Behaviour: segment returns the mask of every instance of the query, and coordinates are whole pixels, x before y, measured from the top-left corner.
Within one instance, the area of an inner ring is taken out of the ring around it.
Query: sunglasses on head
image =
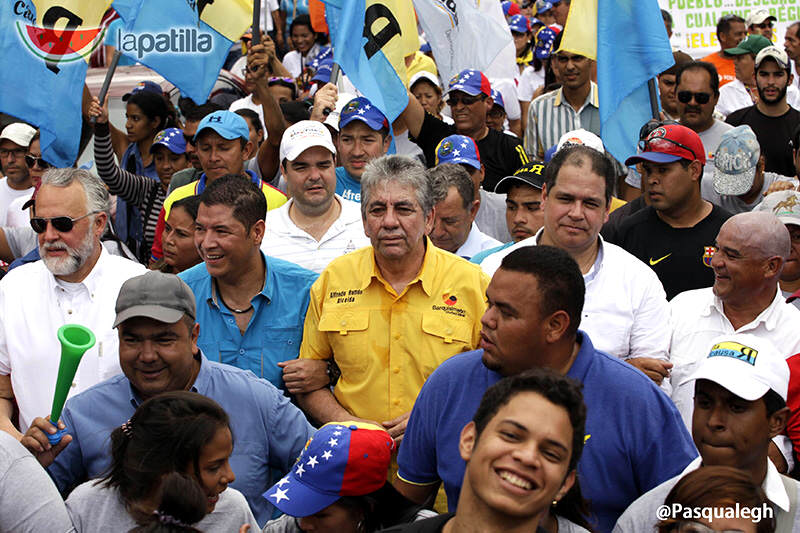
[[[39,168],[44,169],[48,169],[53,166],[46,162],[43,158],[30,155],[25,155],[25,161],[27,166],[32,169],[36,165],[38,164]]]
[[[647,151],[654,152],[664,152],[670,148],[665,146],[664,143],[669,143],[679,147],[690,152],[696,161],[698,158],[694,151],[690,148],[674,140],[664,137],[656,137],[651,139],[646,139],[639,142],[639,148],[642,153]]]
[[[464,94],[460,95],[449,95],[445,103],[452,107],[452,106],[460,103],[468,106],[473,104],[484,99],[485,95],[481,94],[473,96]]]
[[[677,93],[677,99],[682,103],[686,104],[690,102],[693,98],[698,104],[702,105],[706,104],[710,101],[711,95],[710,93],[685,91],[681,91]]]
[[[40,217],[32,217],[30,220],[30,224],[34,231],[38,234],[45,232],[47,227],[48,222],[52,224],[55,230],[61,233],[68,233],[73,229],[75,222],[92,215],[99,213],[100,211],[93,211],[74,219],[66,216],[48,218]]]

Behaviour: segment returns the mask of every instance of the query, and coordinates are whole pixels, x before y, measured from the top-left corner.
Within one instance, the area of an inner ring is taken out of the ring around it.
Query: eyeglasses
[[[766,23],[757,24],[753,24],[756,28],[763,29],[769,29],[773,28],[773,23],[771,22],[764,22]]]
[[[254,73],[258,72],[259,68],[258,66],[253,67],[245,66],[241,71],[242,75],[246,75],[248,73]]]
[[[681,521],[673,524],[669,531],[673,533],[743,533],[743,531],[739,529],[731,530],[727,529],[722,531],[715,530],[701,523],[692,521]]]
[[[14,159],[25,156],[27,151],[27,150],[23,148],[21,149],[15,149],[11,150],[5,149],[0,150],[0,158],[4,159],[10,157],[8,156],[13,156]]]
[[[48,222],[50,222],[55,230],[62,233],[68,233],[73,229],[75,222],[87,217],[102,212],[100,211],[93,211],[74,219],[66,216],[48,218],[38,217],[32,217],[30,220],[30,225],[37,234],[45,233]]]
[[[654,152],[665,152],[670,148],[664,145],[665,142],[679,147],[690,152],[696,161],[698,158],[694,151],[690,148],[674,140],[664,137],[657,137],[650,139],[646,139],[639,142],[639,148],[641,152],[649,151]]]
[[[291,84],[295,84],[295,79],[291,77],[269,77],[268,79],[268,83],[285,82]]]
[[[685,91],[681,91],[677,93],[677,98],[681,103],[688,104],[693,98],[698,104],[702,105],[706,104],[710,101],[711,95],[710,93]]]
[[[467,106],[472,105],[479,101],[483,100],[487,97],[482,94],[474,96],[463,94],[465,95],[449,95],[445,103],[451,107],[460,103]]]
[[[44,170],[53,167],[41,157],[37,157],[30,155],[26,155],[25,158],[26,165],[31,169],[38,164],[39,168]]]

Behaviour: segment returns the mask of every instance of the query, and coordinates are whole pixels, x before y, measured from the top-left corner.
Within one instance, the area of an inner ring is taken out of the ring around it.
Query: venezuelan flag
[[[671,48],[657,0],[572,0],[560,49],[597,60],[597,74],[602,137],[606,149],[616,158],[621,161],[636,153],[639,129],[652,117],[647,82],[674,64]]]

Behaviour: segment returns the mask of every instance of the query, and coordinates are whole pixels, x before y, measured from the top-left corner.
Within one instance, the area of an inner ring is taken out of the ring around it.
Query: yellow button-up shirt
[[[489,279],[477,266],[436,247],[428,240],[422,267],[418,275],[399,295],[381,275],[375,261],[372,247],[364,248],[333,260],[311,287],[311,299],[305,322],[300,358],[334,359],[342,373],[334,392],[339,403],[355,416],[380,422],[390,420],[410,411],[425,380],[446,359],[460,352],[475,349],[479,341],[481,316],[485,310],[485,292]]]

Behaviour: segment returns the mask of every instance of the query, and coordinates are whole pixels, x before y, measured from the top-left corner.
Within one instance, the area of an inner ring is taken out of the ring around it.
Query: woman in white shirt
[[[317,56],[324,47],[324,35],[315,33],[311,25],[311,21],[309,15],[300,15],[291,22],[289,34],[294,49],[285,55],[282,62],[284,66],[291,74],[295,78],[299,77],[303,72]]]

